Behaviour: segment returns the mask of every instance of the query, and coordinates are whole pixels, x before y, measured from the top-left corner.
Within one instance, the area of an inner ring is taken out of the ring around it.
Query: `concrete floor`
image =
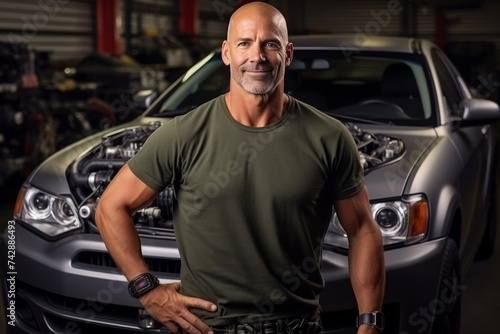
[[[487,260],[474,262],[468,275],[463,279],[462,285],[466,286],[463,296],[462,323],[462,334],[491,334],[500,332],[497,316],[500,309],[500,226],[500,203],[497,204],[497,215],[496,246],[494,254],[491,258]],[[10,218],[13,206],[20,180],[13,180],[10,186],[0,190],[0,227],[2,231],[6,223]],[[495,124],[498,145],[497,164],[499,169],[497,172],[497,197],[500,202],[500,121]],[[5,333],[5,321],[4,308],[0,297],[0,333]]]

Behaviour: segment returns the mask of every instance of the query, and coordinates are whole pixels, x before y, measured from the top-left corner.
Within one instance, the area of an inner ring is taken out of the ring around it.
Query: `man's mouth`
[[[267,66],[264,67],[260,66],[262,67],[256,67],[254,68],[250,67],[241,69],[246,72],[264,73],[271,72],[272,70],[272,68]]]
[[[248,74],[252,76],[266,76],[270,74],[272,70],[270,69],[244,69],[243,72]]]

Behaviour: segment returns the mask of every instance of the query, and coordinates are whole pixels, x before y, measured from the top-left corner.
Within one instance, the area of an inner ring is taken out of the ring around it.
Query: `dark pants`
[[[292,318],[281,319],[254,323],[237,324],[219,327],[212,327],[215,334],[323,334],[324,331],[318,314],[314,316],[300,316]]]

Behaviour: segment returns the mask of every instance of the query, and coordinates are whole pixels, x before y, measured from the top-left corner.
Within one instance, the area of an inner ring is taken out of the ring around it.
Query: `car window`
[[[324,111],[347,116],[352,116],[404,124],[414,123],[416,125],[424,123],[432,118],[433,114],[425,70],[420,60],[407,57],[397,57],[381,54],[360,54],[356,56],[351,56],[348,62],[341,53],[323,51],[314,53],[310,51],[304,52],[299,51],[295,53],[293,61],[285,76],[285,88],[288,93]]]
[[[180,84],[173,90],[163,102],[159,110],[154,112],[157,114],[164,114],[167,116],[173,113],[186,112],[194,108],[207,101],[227,92],[229,85],[229,68],[225,66],[220,57],[212,54],[201,61],[186,73],[183,77]]]
[[[447,113],[451,116],[459,116],[459,107],[462,101],[463,97],[458,87],[453,75],[450,72],[447,64],[444,60],[439,50],[435,49],[432,52],[432,59],[435,65],[436,71],[446,105],[446,109]]]
[[[431,101],[426,67],[421,56],[390,53],[360,53],[350,56],[348,61],[343,53],[337,50],[313,50],[295,49],[292,62],[286,71],[284,82],[286,93],[327,113],[340,118],[407,125],[431,125],[434,121],[434,113]],[[214,53],[197,65],[184,76],[181,82],[166,95],[159,109],[153,113],[167,116],[186,112],[207,101],[227,92],[229,84],[229,68],[223,64],[219,53]]]

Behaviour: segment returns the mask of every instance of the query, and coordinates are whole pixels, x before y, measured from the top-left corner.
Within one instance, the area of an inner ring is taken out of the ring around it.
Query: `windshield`
[[[427,69],[423,62],[423,57],[418,55],[403,55],[392,53],[364,53],[350,54],[349,59],[339,50],[307,50],[295,49],[292,63],[285,73],[285,90],[287,94],[312,105],[325,112],[341,119],[369,122],[419,126],[433,124],[435,119],[431,95],[429,90]],[[185,74],[180,81],[165,94],[162,101],[149,115],[170,117],[187,112],[203,103],[228,91],[229,85],[229,68],[223,64],[220,53],[213,53],[201,61]]]

